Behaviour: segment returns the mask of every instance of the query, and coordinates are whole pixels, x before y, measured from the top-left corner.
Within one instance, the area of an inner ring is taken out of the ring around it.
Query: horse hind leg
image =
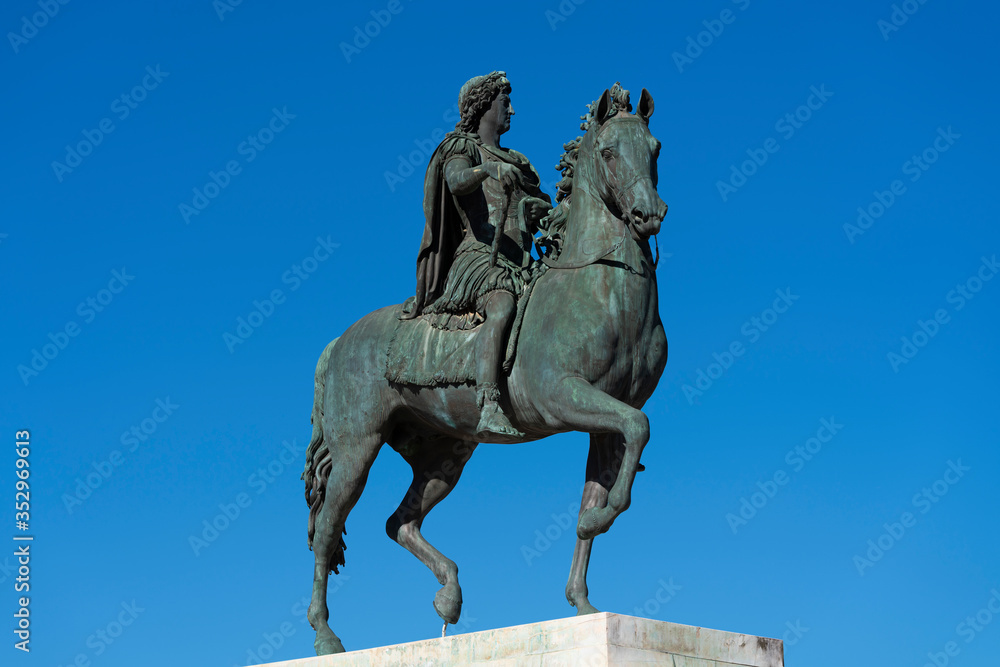
[[[329,612],[327,601],[327,588],[329,573],[339,571],[337,567],[344,564],[344,546],[343,537],[347,516],[362,494],[372,464],[382,444],[381,438],[376,435],[369,435],[350,442],[332,442],[329,451],[329,475],[325,484],[325,493],[319,513],[316,518],[312,546],[315,555],[314,578],[311,603],[308,612],[308,620],[316,632],[315,648],[318,655],[322,655],[345,652],[344,646],[328,624]]]
[[[446,624],[457,624],[461,613],[462,597],[456,564],[441,553],[423,537],[420,530],[423,520],[431,509],[448,495],[455,486],[466,464],[478,443],[447,439],[418,445],[414,453],[404,456],[413,469],[413,481],[398,508],[387,520],[386,529],[388,536],[414,555],[432,571],[442,586],[434,598],[434,608]]]

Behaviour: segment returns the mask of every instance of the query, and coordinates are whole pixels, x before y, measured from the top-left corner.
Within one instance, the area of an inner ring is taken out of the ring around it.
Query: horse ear
[[[645,87],[642,90],[640,101],[638,106],[637,113],[648,124],[650,118],[654,110],[654,102],[652,96]]]
[[[609,117],[613,106],[613,101],[609,90],[606,88],[599,101],[597,112],[595,117],[599,124],[603,124]]]

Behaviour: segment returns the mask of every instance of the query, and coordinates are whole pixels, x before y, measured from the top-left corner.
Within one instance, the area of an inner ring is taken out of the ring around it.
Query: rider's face
[[[510,129],[510,117],[514,115],[514,111],[511,104],[509,96],[505,93],[501,93],[494,100],[487,114],[491,116],[495,121],[498,134],[502,134]]]

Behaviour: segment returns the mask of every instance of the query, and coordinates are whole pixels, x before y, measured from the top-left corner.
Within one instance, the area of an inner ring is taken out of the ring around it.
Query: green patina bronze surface
[[[431,157],[424,186],[424,232],[418,256],[416,295],[402,304],[384,307],[360,319],[323,351],[316,369],[312,438],[303,475],[309,507],[309,542],[315,554],[313,594],[308,616],[316,632],[317,654],[337,653],[345,649],[328,624],[327,578],[344,564],[345,519],[362,493],[372,462],[387,442],[413,467],[413,482],[385,526],[388,535],[429,567],[441,584],[433,605],[446,624],[458,622],[463,601],[455,564],[424,539],[419,529],[426,514],[452,490],[479,443],[527,443],[561,432],[580,431],[592,434],[575,550],[565,597],[579,614],[594,613],[585,581],[593,537],[606,531],[629,505],[631,489],[649,433],[648,419],[640,409],[654,390],[667,360],[667,342],[658,312],[655,262],[648,240],[657,233],[668,208],[656,192],[656,160],[661,146],[648,129],[654,101],[644,88],[634,114],[628,92],[617,84],[587,108],[582,136],[565,145],[556,208],[539,186],[539,176],[524,155],[499,145],[513,115],[510,83],[501,71],[467,81],[459,94],[460,121]],[[544,250],[540,260],[531,258],[532,243]]]

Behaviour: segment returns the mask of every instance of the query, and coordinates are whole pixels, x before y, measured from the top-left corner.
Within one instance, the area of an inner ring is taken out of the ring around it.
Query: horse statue
[[[590,448],[566,598],[580,615],[598,611],[589,601],[586,575],[594,537],[607,531],[630,504],[631,490],[650,431],[648,418],[640,409],[652,394],[666,365],[667,341],[659,315],[654,259],[649,240],[658,233],[668,207],[656,192],[659,143],[647,127],[654,108],[652,96],[644,89],[634,115],[626,92],[616,85],[588,107],[581,137],[565,145],[557,206],[547,217],[546,249],[522,313],[514,357],[509,355],[502,406],[518,436],[476,437],[480,411],[474,386],[468,382],[430,383],[420,386],[387,379],[387,354],[400,328],[413,323],[401,321],[402,305],[391,305],[366,315],[326,347],[317,363],[311,437],[304,476],[309,514],[309,542],[316,558],[308,618],[316,633],[315,647],[318,655],[344,652],[344,646],[328,624],[327,577],[345,563],[345,521],[364,490],[371,466],[383,444],[389,443],[413,468],[413,482],[385,526],[388,536],[423,562],[443,585],[434,598],[434,607],[446,625],[458,623],[463,601],[455,564],[426,540],[419,531],[427,513],[450,493],[480,442],[528,443],[558,433],[577,431],[590,433]],[[456,334],[436,330],[427,336]]]

